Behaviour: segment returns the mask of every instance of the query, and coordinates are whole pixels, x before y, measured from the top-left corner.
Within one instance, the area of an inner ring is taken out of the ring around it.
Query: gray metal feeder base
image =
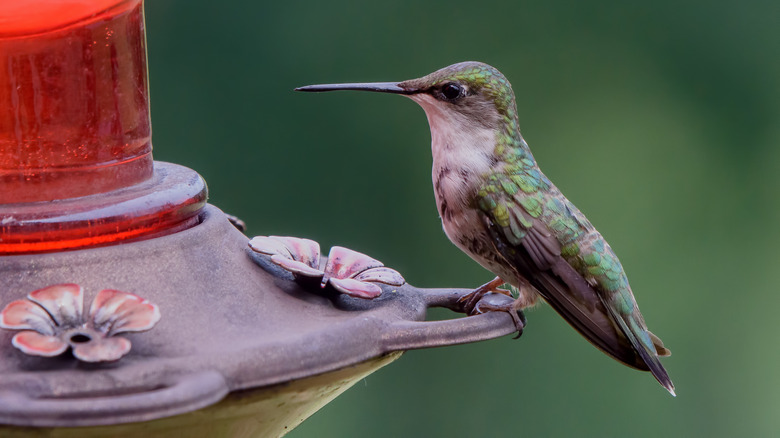
[[[478,341],[509,334],[516,330],[509,314],[496,312],[444,321],[424,322],[427,307],[436,306],[458,309],[457,301],[468,289],[419,289],[407,284],[398,288],[385,287],[381,296],[373,300],[319,294],[274,271],[261,268],[264,261],[247,248],[247,240],[216,207],[206,206],[200,224],[182,232],[143,241],[68,252],[0,257],[0,298],[4,304],[24,297],[29,292],[56,283],[76,283],[84,287],[87,303],[100,289],[118,289],[139,295],[158,305],[163,318],[150,332],[125,335],[132,343],[132,350],[118,362],[99,364],[81,363],[68,353],[54,358],[28,356],[11,346],[12,332],[0,331],[0,425],[0,436],[97,436],[134,435],[148,437],[167,430],[188,431],[187,436],[280,436],[364,376],[395,359],[405,350]]]

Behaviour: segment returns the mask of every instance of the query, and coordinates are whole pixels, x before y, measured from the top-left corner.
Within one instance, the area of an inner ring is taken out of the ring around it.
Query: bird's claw
[[[523,312],[517,308],[517,301],[512,298],[508,299],[505,295],[497,293],[488,293],[480,300],[469,314],[472,315],[480,314],[492,311],[500,311],[508,313],[512,318],[518,333],[514,339],[519,338],[522,334],[527,321]]]
[[[525,328],[525,316],[522,311],[518,308],[518,303],[508,290],[498,288],[505,282],[499,277],[496,278],[486,283],[463,296],[458,299],[458,303],[462,306],[463,312],[470,316],[488,312],[507,312],[514,322],[517,329],[517,335],[515,339],[519,338],[523,333],[523,328]]]
[[[457,303],[462,304],[465,313],[472,315],[477,304],[487,293],[492,292],[505,295],[511,298],[512,297],[511,292],[504,289],[498,289],[505,282],[499,277],[496,278],[485,284],[477,288],[473,291],[459,298]]]
[[[525,317],[522,311],[518,309],[518,304],[509,290],[498,288],[505,282],[499,277],[496,278],[458,299],[458,303],[462,305],[463,312],[470,316],[485,313],[491,311],[500,311],[507,312],[512,318],[518,333],[515,339],[519,338],[522,334],[526,321]]]

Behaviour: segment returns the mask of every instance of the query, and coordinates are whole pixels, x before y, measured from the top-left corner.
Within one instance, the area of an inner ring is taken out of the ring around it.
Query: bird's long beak
[[[353,90],[378,92],[407,95],[414,94],[416,90],[407,89],[400,86],[401,83],[393,82],[387,82],[381,83],[356,83],[330,84],[312,85],[296,88],[295,91],[314,92],[320,92],[344,90]]]

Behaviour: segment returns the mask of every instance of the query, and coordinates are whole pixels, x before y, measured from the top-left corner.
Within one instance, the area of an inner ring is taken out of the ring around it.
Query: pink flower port
[[[320,248],[317,242],[307,239],[293,237],[271,236],[257,236],[248,243],[253,251],[270,256],[271,262],[292,273],[295,278],[312,279],[319,279],[322,289],[329,285],[340,292],[357,298],[372,299],[381,295],[382,290],[378,283],[394,286],[402,286],[406,281],[397,271],[386,267],[380,262],[362,253],[338,246],[331,247],[326,265],[321,268]]]
[[[157,306],[142,298],[130,293],[108,289],[101,290],[94,298],[87,319],[83,314],[83,288],[76,284],[57,284],[28,293],[27,298],[10,302],[0,314],[0,327],[11,330],[22,330],[12,338],[13,345],[26,354],[47,357],[58,356],[71,348],[74,356],[83,362],[106,362],[119,360],[131,350],[131,341],[115,335],[123,333],[145,331],[152,328],[159,320],[161,315]]]

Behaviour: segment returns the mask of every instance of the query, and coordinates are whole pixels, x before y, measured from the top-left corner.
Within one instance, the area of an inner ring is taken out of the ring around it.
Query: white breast
[[[418,94],[409,96],[425,109],[431,130],[433,162],[432,175],[434,185],[439,179],[440,186],[436,193],[438,205],[444,199],[455,208],[463,208],[473,194],[471,191],[483,180],[484,176],[492,172],[491,166],[495,145],[495,132],[478,124],[456,111],[447,108],[447,104],[439,101],[427,94]]]
[[[487,242],[489,238],[485,233],[481,211],[472,207],[471,203],[486,176],[498,170],[492,167],[498,165],[493,158],[495,145],[495,131],[475,123],[456,111],[448,110],[445,104],[426,94],[409,96],[421,105],[426,112],[431,130],[433,163],[432,176],[437,206],[445,233],[452,242],[484,267],[498,274],[496,264],[475,253],[473,241]]]

